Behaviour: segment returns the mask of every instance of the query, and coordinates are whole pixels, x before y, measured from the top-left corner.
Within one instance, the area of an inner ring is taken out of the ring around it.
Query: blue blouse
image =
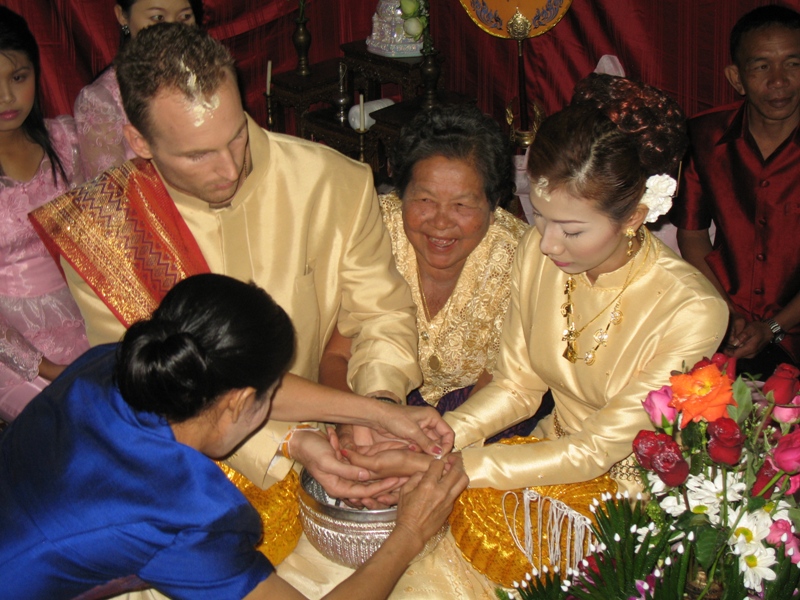
[[[172,598],[243,598],[274,570],[269,562],[255,547],[262,533],[259,515],[209,457],[177,441],[165,420],[151,413],[135,412],[122,398],[111,380],[116,346],[110,344],[89,350],[28,405],[0,439],[0,594],[6,599],[104,597],[107,591],[121,592],[146,583]]]

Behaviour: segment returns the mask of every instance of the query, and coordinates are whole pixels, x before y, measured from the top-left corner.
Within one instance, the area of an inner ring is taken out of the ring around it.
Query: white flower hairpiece
[[[675,193],[677,187],[677,183],[675,179],[669,175],[664,174],[650,176],[646,182],[646,189],[640,201],[643,204],[649,208],[648,213],[645,218],[645,222],[652,223],[656,221],[658,217],[668,212],[672,205],[672,199]]]
[[[533,186],[533,189],[536,195],[549,202],[551,198],[549,193],[547,190],[549,183],[548,179],[542,176],[537,181]]]

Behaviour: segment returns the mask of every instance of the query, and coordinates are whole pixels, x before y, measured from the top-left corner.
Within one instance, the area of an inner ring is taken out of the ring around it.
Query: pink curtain
[[[721,73],[728,60],[728,35],[733,24],[742,13],[769,2],[756,0],[574,0],[564,19],[545,35],[524,42],[527,94],[549,113],[561,108],[569,99],[575,82],[592,71],[603,53],[617,55],[628,74],[665,90],[677,99],[689,115],[712,106],[731,101],[735,96]],[[47,115],[70,113],[78,91],[112,61],[119,42],[119,29],[113,14],[113,0],[0,0],[27,19],[42,48],[42,81]],[[298,0],[205,0],[205,28],[234,52],[242,80],[247,108],[261,124],[266,120],[264,96],[267,60],[273,60],[273,73],[294,69],[297,56],[291,42]],[[518,95],[516,43],[486,35],[471,21],[458,0],[431,0],[431,23],[435,45],[444,58],[442,80],[449,90],[476,97],[479,107],[503,121],[505,107]],[[312,35],[311,64],[341,55],[340,44],[368,37],[377,0],[307,0],[308,28]],[[800,0],[791,0],[784,3],[800,11]]]

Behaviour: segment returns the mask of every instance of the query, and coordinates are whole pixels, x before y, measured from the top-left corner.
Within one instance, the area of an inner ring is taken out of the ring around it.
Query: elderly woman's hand
[[[425,472],[414,475],[401,489],[398,505],[398,513],[395,530],[407,530],[421,543],[420,550],[426,541],[440,529],[452,511],[453,505],[457,497],[467,487],[469,480],[464,470],[460,454],[452,454],[440,460],[433,460]]]

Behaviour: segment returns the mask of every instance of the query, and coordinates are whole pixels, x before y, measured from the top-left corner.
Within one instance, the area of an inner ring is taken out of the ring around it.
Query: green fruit
[[[413,17],[405,20],[403,27],[405,34],[410,37],[416,40],[419,38],[423,31],[424,27],[419,18]]]
[[[407,19],[415,16],[419,8],[419,4],[418,0],[400,0],[400,5],[401,11],[403,18]]]

